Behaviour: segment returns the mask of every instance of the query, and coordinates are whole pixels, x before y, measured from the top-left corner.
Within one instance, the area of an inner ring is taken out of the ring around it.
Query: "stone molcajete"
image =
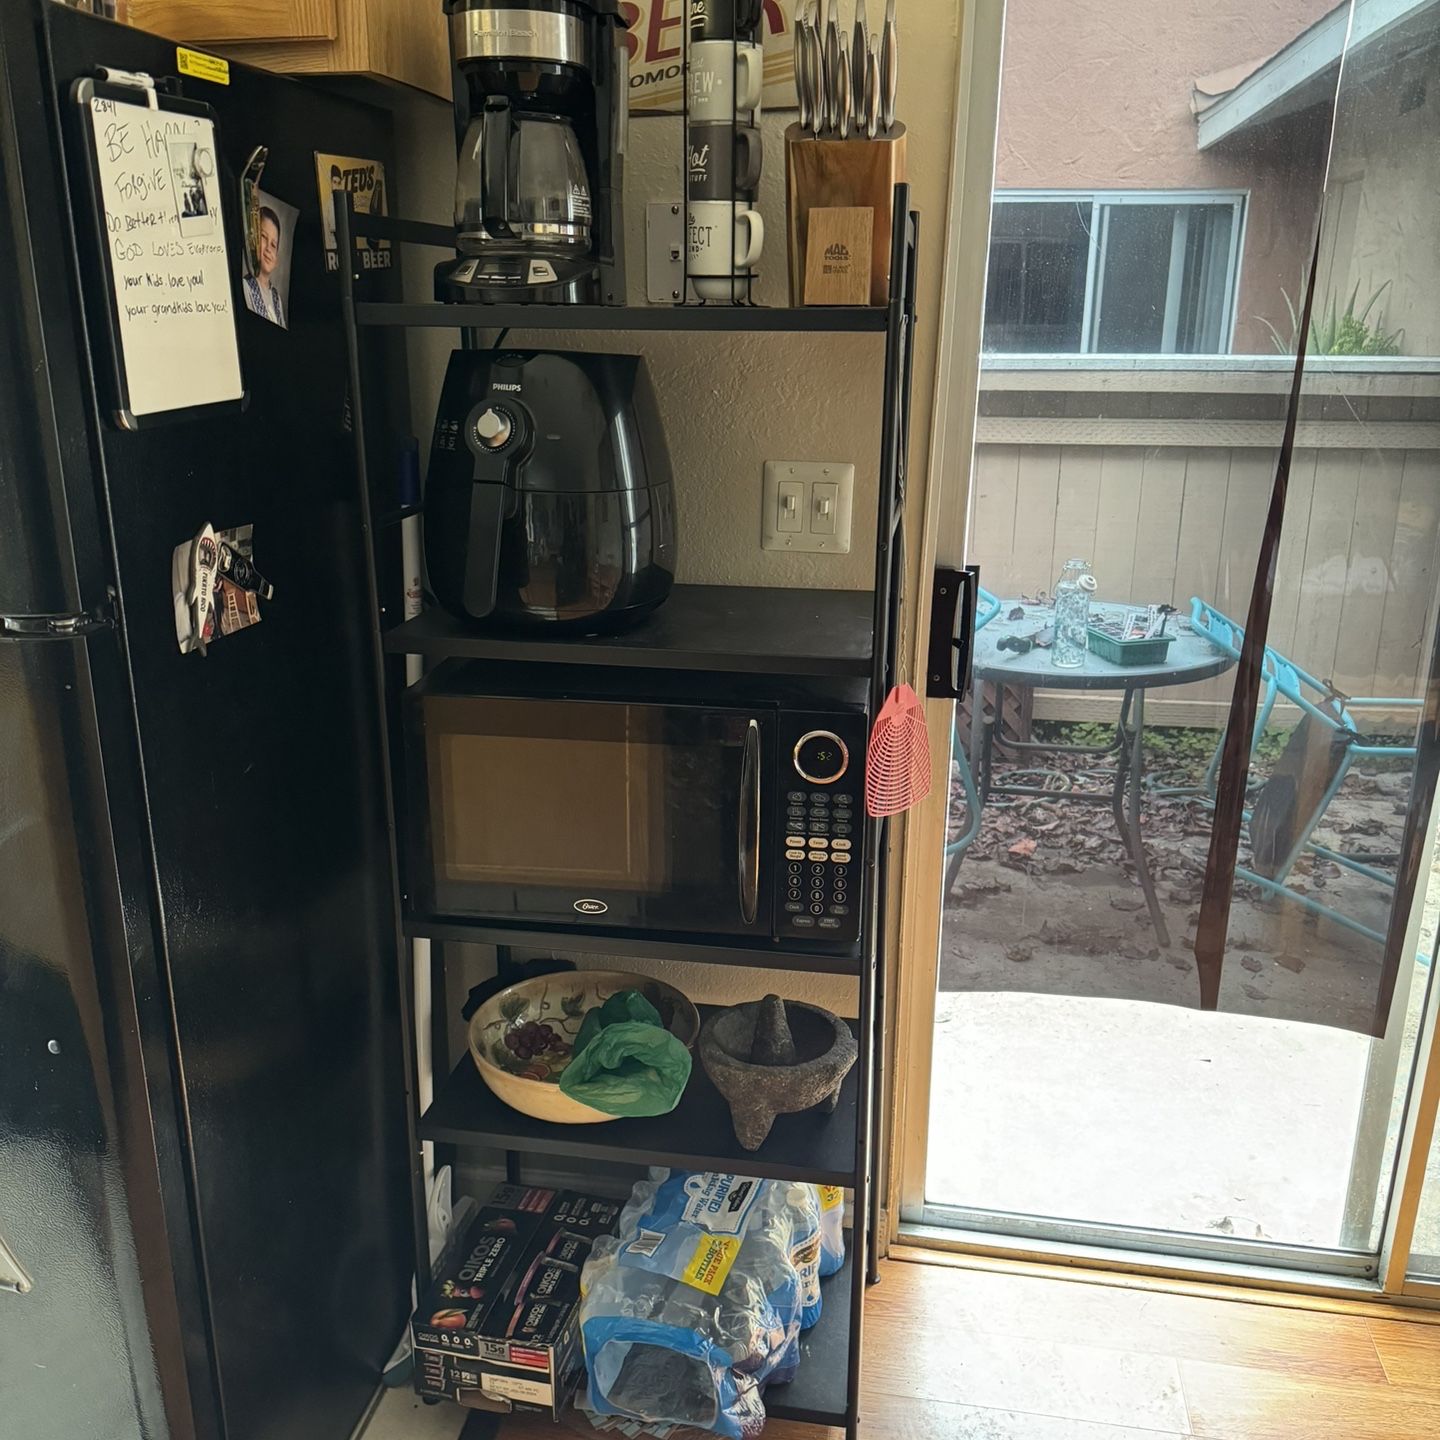
[[[706,1073],[729,1104],[736,1136],[745,1150],[757,1150],[768,1136],[776,1116],[822,1107],[827,1114],[836,1108],[843,1079],[857,1060],[857,1043],[848,1025],[827,1009],[770,995],[760,1002],[749,1002],[722,1010],[706,1020],[700,1035],[699,1050]]]

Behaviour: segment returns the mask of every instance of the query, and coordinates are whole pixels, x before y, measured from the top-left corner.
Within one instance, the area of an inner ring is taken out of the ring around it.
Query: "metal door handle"
[[[748,721],[743,749],[737,840],[739,873],[739,896],[742,919],[746,925],[753,924],[757,915],[760,866],[761,793],[760,764],[760,729],[757,721],[752,719]]]
[[[973,647],[979,580],[979,567],[969,566],[964,569],[937,568],[933,578],[932,606],[928,653],[926,694],[933,698],[961,699],[968,688]]]

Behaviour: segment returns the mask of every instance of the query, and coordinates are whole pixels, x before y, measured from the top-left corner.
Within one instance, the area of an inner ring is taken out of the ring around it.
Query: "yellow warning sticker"
[[[822,1211],[828,1211],[840,1205],[843,1199],[843,1187],[822,1185],[817,1187],[819,1195],[820,1207]]]
[[[229,63],[225,59],[183,47],[177,47],[177,64],[181,74],[223,85],[230,84]]]
[[[681,1277],[684,1281],[710,1295],[718,1295],[733,1265],[741,1244],[740,1236],[707,1236],[699,1239],[694,1252]]]

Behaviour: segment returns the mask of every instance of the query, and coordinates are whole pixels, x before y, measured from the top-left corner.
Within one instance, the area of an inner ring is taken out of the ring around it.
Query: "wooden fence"
[[[1078,387],[1058,392],[1049,374],[1025,390],[1023,374],[1010,371],[999,388],[987,375],[979,422],[966,549],[987,588],[1007,598],[1049,589],[1071,556],[1091,561],[1103,600],[1173,604],[1186,614],[1195,595],[1243,623],[1278,454],[1282,377],[1239,376],[1232,394],[1186,393],[1183,377],[1129,377],[1123,398]],[[1427,638],[1436,603],[1440,532],[1440,419],[1432,416],[1440,390],[1436,377],[1409,377],[1399,396],[1378,392],[1314,398],[1299,435],[1278,567],[1269,642],[1299,665],[1353,695],[1417,696]],[[1156,723],[1213,724],[1220,721],[1233,684],[1230,676],[1150,696]],[[1093,718],[1113,712],[1114,696],[1085,702],[1041,693],[1036,715]]]

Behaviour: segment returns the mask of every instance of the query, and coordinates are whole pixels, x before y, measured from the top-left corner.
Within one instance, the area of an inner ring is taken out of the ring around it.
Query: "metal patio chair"
[[[948,896],[958,874],[964,855],[978,834],[982,817],[981,800],[966,746],[959,731],[958,716],[952,723],[952,760],[957,768],[966,804],[966,825],[964,831],[945,845],[946,866],[943,893]],[[1001,599],[982,587],[977,587],[976,616],[974,630],[976,634],[999,615]],[[983,704],[982,699],[972,691],[971,705]]]
[[[1364,757],[1415,759],[1416,746],[1374,744],[1362,730],[1355,713],[1370,709],[1420,709],[1419,698],[1343,696],[1267,644],[1262,665],[1263,690],[1251,738],[1252,759],[1278,702],[1284,700],[1299,709],[1303,717],[1329,734],[1328,778],[1306,814],[1298,816],[1289,840],[1270,856],[1269,875],[1250,867],[1236,866],[1236,875],[1270,894],[1289,900],[1356,933],[1383,944],[1386,935],[1290,886],[1286,881],[1296,861],[1307,852],[1393,890],[1396,877],[1370,863],[1374,857],[1354,857],[1310,839],[1355,761]],[[1194,631],[1237,660],[1244,640],[1243,628],[1200,598],[1192,596],[1190,621]],[[1200,786],[1190,789],[1213,808],[1224,740],[1222,733]],[[1259,793],[1243,812],[1253,860],[1256,837],[1251,833]]]

